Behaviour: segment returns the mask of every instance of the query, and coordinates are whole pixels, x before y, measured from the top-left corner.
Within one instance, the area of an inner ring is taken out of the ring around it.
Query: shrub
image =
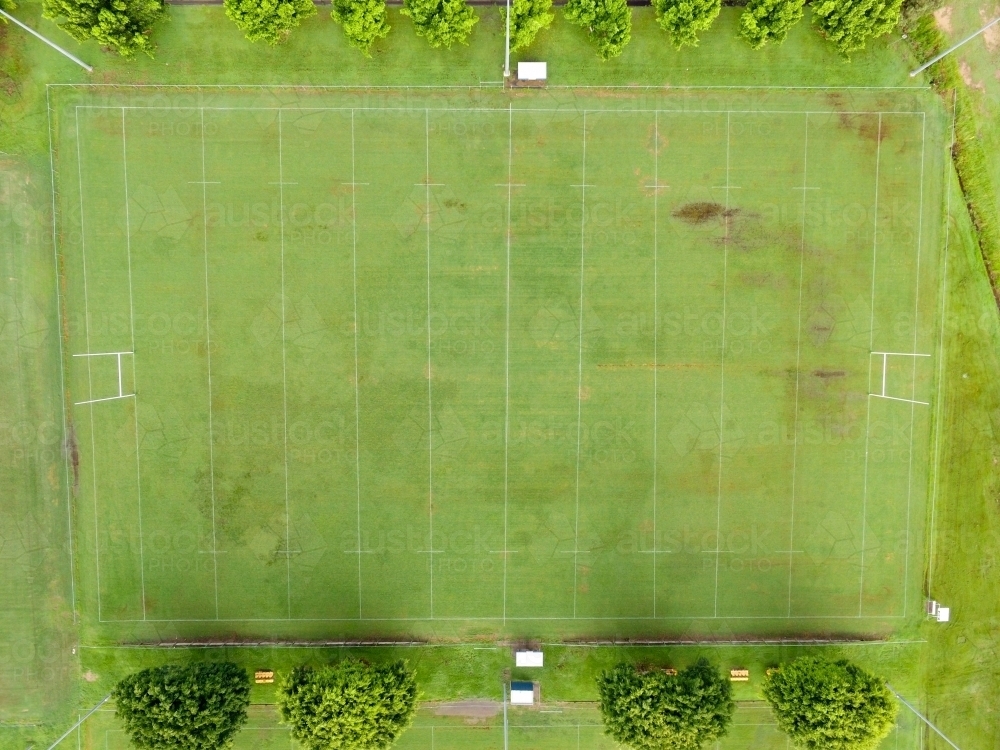
[[[386,36],[391,29],[387,21],[387,13],[385,0],[332,0],[331,17],[342,27],[350,45],[362,51],[366,56],[370,56],[370,48],[375,41]]]
[[[847,57],[853,52],[864,48],[869,40],[890,32],[899,23],[902,0],[819,0],[812,5],[814,13],[814,19],[822,34],[835,45],[840,53]]]
[[[140,750],[224,750],[232,745],[233,738],[246,721],[250,689],[248,675],[243,669],[233,663],[210,663],[187,666],[165,666],[147,669],[126,677],[115,686],[112,695],[116,704],[116,713],[133,745]]]
[[[668,33],[675,48],[680,49],[686,45],[698,46],[698,33],[709,29],[719,15],[721,7],[721,0],[652,0],[660,26]]]
[[[845,660],[832,661],[813,657],[802,657],[771,673],[765,680],[762,693],[773,709],[779,728],[786,732],[797,747],[813,750],[874,750],[894,726],[897,707],[893,697],[882,679]]]
[[[739,27],[740,36],[749,43],[752,49],[758,49],[771,42],[780,44],[784,41],[790,28],[802,18],[804,0],[750,0],[740,18]]]
[[[262,41],[270,45],[276,45],[288,37],[292,30],[303,20],[316,14],[316,8],[311,0],[224,0],[225,13],[245,35],[248,40],[253,42]]]
[[[411,723],[415,710],[417,691],[415,677],[402,661],[384,665],[370,665],[349,658],[336,665],[316,669],[309,667],[297,667],[278,686],[278,705],[282,720],[290,725],[293,738],[310,750],[382,750],[389,747]]]
[[[720,738],[726,733],[735,707],[730,683],[705,658],[674,676],[659,670],[641,673],[631,664],[622,664],[601,674],[598,680],[601,710],[607,732],[614,740],[637,750],[696,750],[706,744]]]
[[[599,57],[606,61],[619,56],[631,39],[631,11],[625,0],[567,0],[564,13],[569,21],[586,29],[590,37],[597,45]]]
[[[552,6],[552,0],[512,0],[511,5],[510,38],[510,50],[515,51],[527,48],[531,44],[538,33],[546,28],[552,23],[554,16],[551,10]],[[500,10],[502,20],[506,23],[506,8],[501,5]]]
[[[43,0],[43,14],[45,18],[52,20],[77,41],[95,40],[106,49],[112,50],[124,58],[133,58],[137,52],[142,52],[152,57],[155,46],[149,38],[153,25],[163,14],[164,8],[162,0]]]
[[[465,0],[404,0],[404,7],[401,12],[412,19],[417,34],[426,38],[433,48],[451,48],[454,43],[466,43],[479,18]]]

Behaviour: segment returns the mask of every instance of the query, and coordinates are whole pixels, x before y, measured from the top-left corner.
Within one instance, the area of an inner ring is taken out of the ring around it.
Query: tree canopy
[[[598,680],[600,704],[606,731],[615,741],[637,750],[695,750],[723,736],[727,731],[735,707],[730,683],[705,658],[672,676],[661,670],[641,672],[630,664],[621,664],[601,674]]]
[[[371,665],[349,658],[336,665],[319,668],[297,667],[280,683],[278,691],[278,707],[283,721],[291,726],[292,736],[309,750],[383,750],[391,745],[412,721],[416,706],[417,690],[415,677],[403,661],[380,665]]]
[[[592,41],[596,42],[600,58],[606,61],[619,56],[631,39],[632,16],[626,0],[567,0],[564,12],[569,21],[586,29]]]
[[[348,43],[362,51],[366,56],[370,56],[370,48],[375,41],[386,36],[391,31],[387,19],[386,0],[332,0],[331,18],[343,27]]]
[[[250,690],[248,675],[241,667],[231,663],[207,663],[185,666],[164,666],[146,669],[126,677],[115,686],[112,695],[116,705],[116,713],[133,745],[140,750],[224,750],[232,745],[233,738],[246,721]]]
[[[770,42],[779,44],[784,41],[790,28],[803,17],[804,0],[750,0],[741,15],[739,25],[739,34],[754,49],[758,49]]]
[[[43,0],[43,16],[54,21],[77,41],[95,40],[101,45],[125,58],[133,58],[138,51],[152,56],[155,46],[149,37],[152,27],[163,14],[164,8],[162,0]]]
[[[842,55],[849,56],[850,53],[864,48],[869,40],[890,32],[900,21],[902,0],[819,0],[812,4],[815,22],[824,36],[834,44]]]
[[[273,46],[284,40],[303,20],[316,14],[316,8],[311,0],[224,0],[225,13],[245,35],[247,39],[253,42],[262,41]]]
[[[515,51],[525,49],[533,42],[537,34],[548,27],[553,22],[552,0],[512,0],[511,5],[510,40],[510,50]],[[500,5],[501,19],[506,23],[506,6]]]
[[[652,0],[660,26],[667,32],[675,48],[680,49],[685,46],[697,46],[699,33],[710,28],[720,13],[721,0]]]
[[[479,18],[465,0],[404,0],[403,15],[409,16],[412,20],[417,34],[426,38],[433,48],[451,48],[456,42],[465,44]]]
[[[771,673],[765,680],[762,693],[772,707],[779,727],[788,734],[796,747],[812,750],[873,750],[890,731],[895,721],[897,705],[884,680],[845,660],[832,661],[813,657],[802,657]]]

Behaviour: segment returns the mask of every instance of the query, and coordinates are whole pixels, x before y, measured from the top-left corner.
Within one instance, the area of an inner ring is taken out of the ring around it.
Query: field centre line
[[[58,235],[58,212],[56,196],[56,179],[55,175],[51,109],[49,90],[46,86],[47,130],[49,153],[52,225],[53,256],[56,286],[54,295],[57,317],[61,327],[62,309]],[[66,486],[67,530],[67,543],[70,561],[70,600],[73,623],[77,623],[75,580],[76,564],[75,560],[74,529],[72,507],[72,481],[70,473],[70,461],[64,459],[64,479]],[[68,431],[68,411],[66,401],[66,387],[65,356],[63,338],[61,334],[57,337],[60,368],[60,395],[62,423],[62,450],[64,457],[68,457],[69,448]]]
[[[716,550],[714,593],[714,616],[718,617],[718,590],[721,544],[721,515],[724,437],[724,418],[725,410],[724,399],[725,355],[726,342],[728,263],[730,186],[730,137],[731,113],[727,112],[726,155],[726,189],[725,208],[726,212],[723,247],[724,251],[723,277],[722,334],[720,362],[720,402],[718,432],[719,436],[719,461],[717,487],[717,512],[715,540]]]
[[[351,109],[351,178],[352,200],[351,208],[352,224],[352,272],[354,328],[353,342],[354,346],[355,418],[356,477],[357,561],[358,595],[358,619],[362,619],[362,556],[361,511],[360,458],[360,428],[359,361],[358,351],[359,327],[357,284],[357,242],[356,161],[355,112]]]
[[[867,391],[871,392],[871,351],[874,347],[874,331],[877,249],[878,211],[881,135],[882,129],[882,115],[879,113],[876,150],[875,189],[873,219],[873,241],[870,322],[870,337],[868,358],[869,378]],[[868,487],[871,397],[868,397],[867,402],[865,442],[865,456],[862,513],[861,543],[860,556],[860,578],[858,608],[858,617],[863,614],[864,575]]]
[[[290,586],[290,561],[291,555],[288,480],[287,409],[286,329],[285,292],[285,237],[283,192],[285,184],[283,173],[282,120],[282,113],[279,109],[277,118],[278,130],[279,207],[280,261],[281,295],[281,343],[282,377],[284,490],[284,495],[286,530],[285,540],[286,574],[286,599],[287,609],[290,618],[291,591]]]
[[[429,534],[430,602],[430,616],[434,619],[434,547],[433,524],[433,439],[432,372],[431,335],[431,215],[430,192],[431,188],[429,138],[429,110],[425,108],[425,210],[426,232],[426,263],[427,347],[428,418],[428,459],[429,481],[428,492]]]
[[[80,219],[80,235],[85,315],[84,322],[86,347],[88,352],[91,350],[88,284],[85,239],[84,207],[82,173],[81,139],[79,127],[79,106],[74,110],[77,153],[78,180]],[[88,396],[89,402],[91,443],[92,449],[92,488],[94,500],[95,540],[95,561],[97,577],[98,618],[100,622],[102,615],[100,563],[99,565],[100,529],[98,510],[97,474],[96,463],[96,440],[95,436],[91,358],[87,357]]]
[[[582,426],[582,402],[584,314],[583,306],[584,296],[584,284],[586,197],[586,174],[587,114],[586,109],[583,113],[582,154],[581,207],[581,231],[580,282],[578,321],[578,336],[579,344],[578,353],[577,432],[575,483],[575,512],[574,535],[573,618],[577,618],[577,608],[579,533],[580,477]]]
[[[508,168],[507,193],[506,272],[505,323],[505,405],[504,428],[504,495],[503,596],[502,610],[504,623],[507,615],[508,536],[509,461],[509,422],[510,402],[509,393],[510,377],[509,373],[510,353],[510,310],[511,252],[512,175],[512,105],[508,105]]]
[[[808,176],[808,142],[809,118],[808,113],[805,117],[805,125],[803,155],[802,210],[802,224],[800,240],[800,258],[798,294],[796,352],[796,370],[793,415],[793,447],[791,481],[789,543],[788,551],[788,581],[787,614],[791,616],[794,551],[795,495],[796,490],[799,407],[801,364],[801,345],[805,239],[806,235],[806,207]]]
[[[128,186],[126,120],[126,112],[122,108],[121,115],[124,197],[125,203],[127,274],[129,290],[130,326],[130,336],[132,353],[133,394],[137,394],[137,386],[135,344],[132,268],[130,237],[131,231]],[[137,503],[140,562],[140,577],[143,617],[146,618],[146,600],[144,578],[144,551],[142,513],[141,473],[138,426],[138,395],[133,396],[134,428],[136,459]],[[119,395],[121,395],[121,354],[118,358],[119,384]]]
[[[206,353],[207,366],[209,446],[212,537],[212,551],[216,620],[219,616],[218,557],[216,525],[216,499],[215,494],[213,401],[211,347],[210,304],[207,226],[207,195],[204,109],[200,110],[201,139],[201,181],[203,204],[203,252],[205,295]]]
[[[654,113],[654,156],[653,233],[653,392],[652,503],[653,544],[652,553],[652,603],[653,617],[656,618],[657,606],[657,552],[658,548],[657,533],[657,478],[658,438],[658,203],[660,187],[658,176],[659,141],[658,130],[658,113]]]

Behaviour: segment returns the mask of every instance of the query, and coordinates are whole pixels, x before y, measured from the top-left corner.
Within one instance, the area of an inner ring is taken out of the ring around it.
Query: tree
[[[433,48],[451,48],[454,43],[465,43],[479,19],[472,8],[467,4],[466,0],[404,0],[404,7],[401,12],[412,19],[417,34],[426,38]]]
[[[779,727],[788,734],[795,746],[809,750],[873,750],[890,731],[895,721],[897,706],[884,680],[845,660],[832,661],[813,657],[802,657],[773,672],[765,679],[762,693],[773,709]]]
[[[622,664],[601,674],[598,680],[601,710],[607,732],[614,740],[637,750],[696,750],[726,734],[735,707],[730,683],[704,658],[673,676],[661,670],[640,672],[631,664]]]
[[[804,0],[750,0],[740,18],[739,27],[739,35],[750,44],[752,49],[759,49],[769,42],[780,44],[784,41],[790,28],[802,18]]]
[[[224,750],[232,745],[233,738],[246,721],[250,690],[249,678],[245,670],[233,663],[206,663],[187,666],[164,666],[142,670],[123,679],[115,686],[112,695],[116,704],[116,712],[134,746],[140,750]]]
[[[0,10],[10,13],[16,9],[16,3],[12,0],[0,0]],[[7,19],[0,16],[0,22],[7,23]]]
[[[591,40],[597,44],[599,57],[606,61],[619,56],[631,39],[631,13],[626,0],[566,0],[565,15],[569,21],[587,29]]]
[[[899,23],[902,0],[821,0],[812,5],[815,21],[822,34],[835,45],[840,53],[847,57],[853,52],[864,48],[869,40],[890,32]]]
[[[403,661],[380,665],[371,665],[350,658],[336,665],[319,668],[297,667],[278,686],[278,708],[283,721],[291,726],[292,736],[309,750],[382,750],[389,747],[410,724],[415,712],[417,689],[415,677]]]
[[[263,41],[272,46],[284,41],[288,36],[303,20],[316,14],[316,8],[311,0],[223,0],[226,14],[245,35],[248,40],[254,42]]]
[[[391,28],[387,21],[386,0],[333,0],[331,15],[334,21],[341,25],[349,43],[370,57],[370,48],[375,41],[386,36]]]
[[[652,0],[659,24],[669,35],[672,43],[678,50],[687,45],[698,46],[698,33],[709,29],[719,15],[721,7],[721,0]]]
[[[133,58],[137,52],[143,52],[152,57],[155,46],[149,38],[153,25],[163,14],[164,8],[162,0],[43,0],[43,16],[55,22],[74,39],[81,42],[93,39],[105,48],[114,51],[124,58]]]
[[[554,18],[552,11],[552,0],[512,0],[511,5],[510,38],[510,50],[515,51],[529,47],[538,33],[550,26]],[[502,20],[506,23],[506,8],[501,5],[500,10]]]

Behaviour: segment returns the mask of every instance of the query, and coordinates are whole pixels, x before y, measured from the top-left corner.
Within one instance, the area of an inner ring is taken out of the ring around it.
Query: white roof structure
[[[525,81],[529,80],[538,81],[543,81],[547,79],[547,62],[518,62],[517,67],[517,76],[518,80]]]
[[[531,682],[519,682],[515,681],[511,682],[510,697],[510,701],[511,705],[527,705],[529,706],[534,704],[534,684]]]
[[[543,667],[543,652],[539,651],[517,651],[515,654],[516,667]]]
[[[950,607],[944,607],[938,606],[936,615],[937,621],[942,623],[950,621]]]

